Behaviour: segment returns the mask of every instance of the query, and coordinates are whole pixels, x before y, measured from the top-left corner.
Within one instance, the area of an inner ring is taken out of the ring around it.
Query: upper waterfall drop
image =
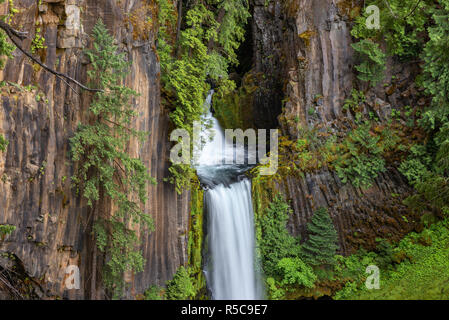
[[[205,271],[207,282],[212,294],[212,299],[223,300],[252,300],[261,299],[263,295],[258,266],[255,255],[255,247],[254,216],[251,195],[251,181],[242,175],[249,166],[225,164],[224,160],[234,156],[233,144],[226,143],[224,133],[218,122],[208,110],[204,120],[211,124],[203,127],[200,137],[206,141],[200,152],[196,167],[200,180],[209,187],[205,194],[205,206],[208,216],[209,252],[210,259]],[[211,100],[214,92],[210,91],[204,107],[210,109]],[[211,134],[213,139],[208,139]]]

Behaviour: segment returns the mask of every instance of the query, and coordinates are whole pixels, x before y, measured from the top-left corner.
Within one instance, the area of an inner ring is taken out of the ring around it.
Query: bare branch
[[[67,82],[66,80],[72,82],[84,90],[92,92],[104,92],[100,89],[92,89],[85,86],[76,80],[71,77],[67,75],[54,70],[49,67],[34,57],[19,44],[16,38],[23,40],[27,37],[27,33],[18,31],[14,29],[3,21],[0,21],[0,28],[4,30],[9,38],[18,49],[31,60],[36,63],[44,69],[49,72],[53,74],[59,78],[63,81],[73,90],[74,90]]]

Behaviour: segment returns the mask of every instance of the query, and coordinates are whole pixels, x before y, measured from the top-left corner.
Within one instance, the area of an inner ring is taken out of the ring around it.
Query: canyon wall
[[[88,121],[87,114],[92,94],[64,81],[45,71],[17,50],[0,74],[0,82],[4,81],[0,89],[0,132],[9,141],[8,150],[0,155],[0,224],[16,225],[16,230],[0,243],[0,251],[9,253],[0,257],[0,266],[16,264],[32,281],[37,297],[59,297],[75,299],[105,298],[100,279],[104,257],[96,250],[92,232],[92,217],[85,203],[73,190],[70,179],[74,169],[69,157],[69,140],[80,122]],[[129,285],[126,297],[132,298],[154,284],[163,285],[186,260],[189,201],[189,194],[177,195],[173,186],[162,179],[168,176],[169,128],[168,114],[160,104],[160,69],[155,44],[155,25],[146,22],[151,15],[155,19],[155,1],[75,0],[15,0],[14,4],[19,11],[12,20],[12,27],[29,32],[28,38],[22,42],[24,47],[29,50],[35,33],[40,29],[46,48],[37,51],[41,60],[49,66],[82,82],[87,83],[88,60],[82,50],[92,44],[90,33],[98,19],[102,19],[131,63],[131,71],[125,83],[140,94],[134,103],[138,115],[133,123],[134,128],[148,132],[146,143],[132,142],[129,147],[130,154],[141,158],[159,184],[148,187],[148,200],[145,211],[153,216],[156,230],[151,233],[142,229],[139,234],[146,263],[145,271],[125,278]],[[78,265],[81,273],[81,289],[67,291],[64,286],[67,265]],[[0,14],[7,12],[8,3],[0,4]],[[16,262],[9,261],[12,256]]]
[[[417,66],[401,64],[395,61],[388,61],[385,82],[393,75],[397,77],[395,82],[384,86],[384,82],[372,89],[357,81],[354,66],[356,62],[352,47],[350,11],[355,9],[363,10],[363,1],[313,0],[297,0],[275,1],[253,0],[253,74],[264,74],[263,80],[258,82],[260,88],[255,95],[255,127],[264,127],[274,121],[281,127],[282,134],[293,140],[302,137],[298,126],[321,131],[331,131],[334,136],[343,136],[349,127],[345,117],[352,116],[343,112],[344,101],[356,86],[366,91],[368,110],[374,112],[384,124],[392,108],[416,104],[418,93],[413,83]],[[350,253],[361,245],[373,249],[376,245],[376,237],[397,240],[415,228],[419,228],[419,219],[401,202],[412,191],[403,177],[390,162],[385,173],[380,174],[371,188],[363,189],[342,183],[335,172],[325,168],[312,172],[305,172],[304,178],[286,176],[273,187],[266,187],[265,194],[254,196],[259,199],[272,196],[273,191],[282,191],[290,201],[294,211],[288,226],[291,233],[306,236],[306,225],[317,208],[323,206],[328,208],[340,236],[340,253]],[[265,188],[257,188],[259,193]]]

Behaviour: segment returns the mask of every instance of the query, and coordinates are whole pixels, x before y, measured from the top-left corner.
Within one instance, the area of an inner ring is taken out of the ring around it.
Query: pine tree
[[[299,253],[299,239],[295,238],[289,234],[286,227],[291,210],[288,204],[281,195],[277,195],[269,206],[265,211],[264,215],[261,220],[262,237],[259,243],[263,266],[265,273],[266,274],[271,276],[277,274],[277,265],[280,260],[287,257],[296,258]]]
[[[302,259],[313,266],[332,265],[335,263],[334,257],[338,248],[338,235],[328,211],[324,208],[321,208],[314,213],[311,221],[307,226],[309,233],[309,238],[302,246]]]

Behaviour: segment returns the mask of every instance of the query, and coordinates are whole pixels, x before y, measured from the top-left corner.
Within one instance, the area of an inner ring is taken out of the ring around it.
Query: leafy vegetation
[[[428,205],[441,212],[447,212],[449,208],[449,104],[448,96],[449,92],[449,53],[448,35],[449,27],[449,1],[441,0],[440,6],[429,9],[433,22],[428,28],[429,41],[425,45],[422,55],[424,62],[424,68],[421,83],[432,100],[430,106],[424,111],[420,124],[429,134],[429,140],[426,146],[417,146],[411,151],[408,159],[401,164],[401,171],[415,187],[418,193],[406,200],[410,206],[421,209]]]
[[[355,24],[351,31],[352,36],[357,39],[366,40],[370,39],[375,42],[385,41],[387,48],[387,54],[390,56],[396,56],[403,60],[418,57],[425,43],[422,34],[425,30],[426,24],[428,21],[428,7],[432,4],[432,0],[424,0],[418,2],[414,0],[388,0],[388,2],[383,0],[373,0],[366,3],[366,6],[371,5],[376,5],[380,10],[380,29],[367,29],[366,20],[370,13],[364,12],[355,19]]]
[[[94,49],[87,52],[92,68],[88,73],[89,77],[104,91],[96,93],[90,106],[89,111],[92,121],[87,124],[80,124],[76,133],[71,140],[72,160],[79,165],[72,179],[75,186],[95,212],[94,219],[94,228],[98,248],[106,254],[107,259],[103,281],[108,289],[113,290],[115,297],[120,297],[123,287],[123,273],[127,271],[138,272],[143,270],[144,262],[142,255],[137,248],[139,242],[134,227],[145,225],[152,229],[152,219],[142,211],[141,207],[146,201],[147,196],[146,188],[149,183],[154,183],[142,161],[129,155],[127,148],[132,138],[143,139],[143,133],[138,132],[130,127],[132,119],[136,116],[131,100],[137,95],[133,90],[120,84],[129,70],[124,53],[119,53],[113,38],[108,32],[104,24],[100,20],[93,29]],[[100,211],[101,199],[109,199],[113,205],[111,215]]]
[[[399,244],[384,251],[384,257],[378,253],[374,252],[367,253],[363,252],[344,258],[339,256],[338,275],[342,277],[351,278],[344,288],[335,295],[335,299],[394,300],[399,299],[404,300],[449,299],[449,258],[449,223],[447,219],[435,224],[421,233],[412,233],[404,238]],[[368,290],[365,286],[366,273],[365,268],[369,265],[377,265],[381,268],[380,277],[380,290]],[[386,255],[389,259],[389,263],[382,264],[380,259],[385,260]]]
[[[8,143],[9,145],[9,141],[5,139],[6,138],[2,135],[0,135],[0,151],[5,152],[7,149]]]
[[[371,186],[372,182],[378,175],[378,173],[385,170],[385,161],[382,156],[384,148],[379,142],[380,136],[371,134],[371,125],[368,121],[361,125],[349,133],[347,138],[343,142],[338,151],[340,155],[335,162],[335,168],[339,177],[341,178],[343,183],[351,182],[355,187],[367,187]]]
[[[353,49],[358,53],[361,64],[354,66],[358,72],[358,78],[363,81],[368,82],[374,86],[382,80],[384,76],[384,72],[386,68],[386,57],[384,53],[380,49],[378,44],[368,39],[364,39],[356,43],[352,44]]]
[[[167,282],[166,298],[169,300],[187,300],[191,299],[195,297],[196,293],[192,280],[188,271],[184,266],[180,266],[173,278],[173,279]]]
[[[161,288],[157,286],[154,285],[149,288],[149,289],[145,291],[144,298],[146,300],[163,300],[163,292]]]
[[[10,234],[16,230],[16,226],[12,225],[8,225],[0,224],[0,240],[4,240],[5,237]]]
[[[5,61],[2,56],[6,56],[6,58],[10,58],[13,56],[11,55],[15,48],[15,46],[9,42],[7,36],[3,30],[0,30],[0,69],[3,69],[5,65]],[[3,21],[8,23],[11,17],[16,11],[16,10],[13,5],[13,1],[12,0],[8,0],[9,2],[10,11],[9,14],[4,15],[0,15],[0,21]],[[6,1],[4,0],[0,0],[0,4],[4,3]]]

